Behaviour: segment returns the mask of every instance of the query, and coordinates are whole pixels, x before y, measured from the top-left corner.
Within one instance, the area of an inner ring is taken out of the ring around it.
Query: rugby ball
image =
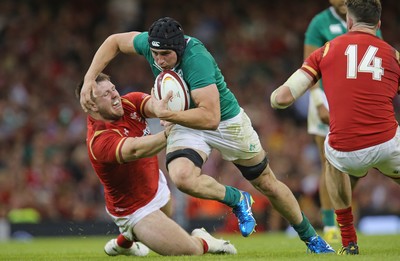
[[[175,72],[171,70],[164,70],[157,76],[154,85],[154,93],[156,98],[160,100],[164,98],[168,94],[169,90],[173,92],[173,96],[168,102],[168,109],[172,111],[181,111],[189,109],[190,105],[190,97],[189,90],[185,82],[181,76]]]

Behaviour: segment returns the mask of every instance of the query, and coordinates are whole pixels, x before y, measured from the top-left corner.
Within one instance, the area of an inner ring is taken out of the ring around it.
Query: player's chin
[[[346,15],[347,11],[347,7],[344,5],[343,5],[339,7],[338,10],[340,13],[341,14]]]
[[[117,109],[113,109],[112,115],[113,115],[114,120],[116,120],[120,118],[124,115],[124,111],[122,107],[121,107]]]
[[[173,68],[173,66],[165,65],[161,66],[160,66],[163,71],[166,70],[172,70]]]

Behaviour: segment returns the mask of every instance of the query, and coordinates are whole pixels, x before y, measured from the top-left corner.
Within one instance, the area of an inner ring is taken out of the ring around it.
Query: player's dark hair
[[[184,32],[180,23],[172,18],[168,17],[164,17],[154,22],[150,27],[148,31],[148,41],[151,48],[159,49],[163,49],[174,50],[177,54],[179,60],[182,56],[186,46],[186,42],[184,38]]]
[[[102,73],[100,73],[97,77],[95,81],[98,83],[104,81],[110,81],[110,76],[106,74]],[[80,95],[84,82],[84,80],[82,80],[77,86],[75,89],[75,95],[78,100],[80,99]]]
[[[356,22],[363,23],[364,23],[371,26],[376,26],[379,22],[381,15],[381,13],[382,9],[380,0],[346,0],[345,4],[346,4],[348,12],[356,19]]]

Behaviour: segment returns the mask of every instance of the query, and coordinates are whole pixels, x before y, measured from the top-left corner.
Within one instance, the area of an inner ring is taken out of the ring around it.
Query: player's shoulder
[[[332,40],[331,41],[334,45],[345,44],[349,44],[353,43],[354,45],[354,41],[356,41],[358,45],[359,44],[367,46],[374,46],[385,52],[389,53],[398,60],[398,52],[394,47],[384,40],[379,37],[379,36],[363,32],[360,32],[355,31],[351,32],[348,32],[345,34],[339,36]]]
[[[329,8],[327,8],[322,11],[318,13],[312,18],[311,23],[314,24],[325,23],[329,21],[330,21],[332,16],[331,11]]]
[[[198,39],[194,37],[188,37],[187,40],[187,44],[184,55],[182,60],[182,64],[181,68],[185,71],[188,70],[192,70],[194,66],[195,67],[205,64],[205,65],[209,66],[209,63],[213,61],[213,58],[211,54],[203,43]]]
[[[135,36],[133,42],[133,46],[136,52],[141,55],[145,54],[145,52],[150,52],[150,50],[148,40],[148,32],[141,32],[136,35]]]
[[[185,56],[185,57],[189,58],[195,55],[198,55],[203,53],[207,51],[207,50],[204,44],[198,39],[194,37],[189,36],[185,36],[186,43]]]
[[[150,98],[150,95],[146,93],[140,92],[131,92],[122,96],[121,99],[124,109],[134,110],[138,110],[141,107],[142,103]]]

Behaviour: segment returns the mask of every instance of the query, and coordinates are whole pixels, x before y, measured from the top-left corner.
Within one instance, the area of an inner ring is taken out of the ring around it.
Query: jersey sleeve
[[[319,16],[315,16],[311,21],[306,31],[305,36],[304,44],[306,45],[310,45],[320,47],[324,45],[326,41],[326,40],[322,33],[321,22]]]
[[[308,75],[312,77],[314,83],[316,83],[321,77],[320,66],[319,66],[322,59],[324,55],[329,49],[329,41],[328,43],[316,50],[306,59],[302,65],[301,70],[308,74]]]
[[[122,145],[126,141],[127,137],[125,137],[120,133],[116,130],[112,129],[107,130],[98,132],[93,137],[91,141],[90,139],[89,149],[91,153],[94,160],[100,163],[115,163],[122,164],[123,162],[121,151]]]
[[[148,32],[143,32],[134,37],[133,46],[137,54],[145,56],[146,58],[151,56],[151,52],[149,47],[148,38]]]
[[[185,67],[191,69],[184,72],[185,79],[189,85],[191,90],[200,88],[216,83],[215,70],[215,66],[212,60],[211,55],[205,55],[200,53],[197,55],[192,56],[189,60],[185,61]]]
[[[132,92],[123,96],[123,102],[129,103],[132,107],[133,106],[138,113],[145,118],[147,118],[144,112],[144,108],[145,104],[149,101],[151,97],[149,94],[141,92]]]

